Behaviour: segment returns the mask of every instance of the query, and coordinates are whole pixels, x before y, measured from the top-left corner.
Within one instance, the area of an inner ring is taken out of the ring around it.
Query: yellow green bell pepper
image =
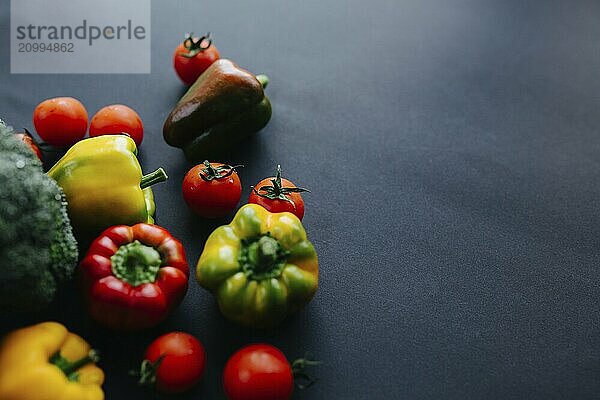
[[[83,140],[73,145],[61,159],[48,171],[48,175],[54,179],[62,187],[67,199],[69,216],[76,234],[94,237],[107,228],[114,225],[133,225],[137,223],[153,223],[154,201],[151,185],[166,180],[167,176],[162,168],[144,176],[137,158],[137,149],[134,141],[126,135],[104,135]]]
[[[94,364],[98,358],[88,343],[76,334],[68,332],[64,326],[55,322],[45,322],[11,332],[5,337],[0,345],[0,399],[5,400],[104,400],[104,394],[101,387],[104,380],[104,372]]]
[[[199,284],[213,293],[216,297],[221,311],[228,319],[250,327],[267,328],[273,327],[283,321],[287,315],[300,309],[312,299],[318,287],[318,259],[314,247],[307,239],[306,233],[300,220],[289,212],[271,213],[259,205],[247,204],[239,210],[230,224],[219,227],[210,235],[197,264],[196,275]]]

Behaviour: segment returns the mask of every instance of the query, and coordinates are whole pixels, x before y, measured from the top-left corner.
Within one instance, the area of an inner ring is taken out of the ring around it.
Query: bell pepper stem
[[[145,283],[150,283],[156,280],[162,261],[160,253],[151,246],[147,246],[136,240],[132,242],[121,246],[111,258],[111,264],[113,275],[135,287]]]
[[[260,239],[257,244],[256,253],[255,257],[258,262],[257,269],[268,269],[276,262],[278,255],[279,246],[278,242],[274,239],[270,237],[265,236]]]
[[[269,82],[269,80],[268,76],[263,74],[258,74],[260,75],[256,75],[256,79],[260,82],[264,90],[266,88]]]
[[[69,376],[85,365],[92,363],[95,363],[99,361],[99,355],[97,351],[92,349],[88,353],[87,355],[80,359],[73,362],[70,362],[65,359],[59,354],[57,353],[50,361],[60,369],[67,376]]]
[[[157,183],[167,181],[168,177],[162,166],[155,171],[143,176],[140,183],[140,187],[143,189],[151,186]]]
[[[276,277],[280,275],[285,262],[289,256],[289,252],[283,248],[277,240],[268,234],[248,240],[243,240],[239,261],[242,266],[243,271],[252,279],[259,280],[271,277]]]

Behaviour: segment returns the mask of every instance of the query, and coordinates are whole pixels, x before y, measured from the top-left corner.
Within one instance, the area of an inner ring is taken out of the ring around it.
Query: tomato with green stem
[[[223,384],[226,395],[229,400],[286,400],[291,397],[294,387],[294,378],[299,388],[306,388],[316,381],[303,371],[306,367],[320,364],[320,362],[306,359],[299,359],[290,364],[283,353],[274,346],[266,344],[253,344],[239,350],[231,356],[226,365],[223,374]]]
[[[179,77],[185,84],[190,85],[194,83],[198,78],[212,63],[220,58],[220,55],[213,43],[209,33],[199,38],[190,33],[186,35],[185,40],[177,46],[173,55],[174,61],[174,67],[176,72]]]
[[[242,190],[240,179],[236,171],[241,165],[230,166],[230,165],[205,160],[202,164],[197,165],[191,169],[189,171],[184,178],[182,185],[182,193],[187,205],[193,212],[202,217],[207,218],[216,218],[225,216],[236,207],[240,199]]]
[[[76,99],[71,97],[60,97],[48,99],[38,104],[33,113],[33,122],[37,133],[43,141],[49,145],[59,147],[67,147],[72,145],[82,139],[86,134],[88,123],[88,115],[86,110],[82,103]]]
[[[276,176],[263,179],[256,185],[252,187],[252,191],[247,202],[260,205],[269,211],[274,213],[285,212],[290,212],[295,214],[301,221],[304,215],[304,202],[300,193],[309,191],[308,189],[297,187],[290,181],[281,177],[281,168],[278,164]]]
[[[205,351],[201,343],[192,335],[181,332],[172,332],[161,336],[154,340],[147,349],[138,375],[140,385],[150,386],[163,393],[170,394],[181,393],[190,389],[199,382],[204,372],[206,361]]]

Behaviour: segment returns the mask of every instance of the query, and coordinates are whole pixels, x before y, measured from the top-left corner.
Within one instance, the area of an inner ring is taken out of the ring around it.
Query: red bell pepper
[[[107,229],[93,242],[85,257],[80,264],[80,273],[89,312],[94,319],[109,328],[121,330],[131,330],[147,328],[162,322],[175,307],[179,305],[187,290],[189,269],[182,244],[165,229],[155,225],[140,223],[133,226],[118,225]]]

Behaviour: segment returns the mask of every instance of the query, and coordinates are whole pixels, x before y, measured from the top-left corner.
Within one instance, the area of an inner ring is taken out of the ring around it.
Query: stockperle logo
[[[11,50],[10,57],[11,73],[150,73],[150,0],[54,0],[50,2],[46,0],[11,0]]]

